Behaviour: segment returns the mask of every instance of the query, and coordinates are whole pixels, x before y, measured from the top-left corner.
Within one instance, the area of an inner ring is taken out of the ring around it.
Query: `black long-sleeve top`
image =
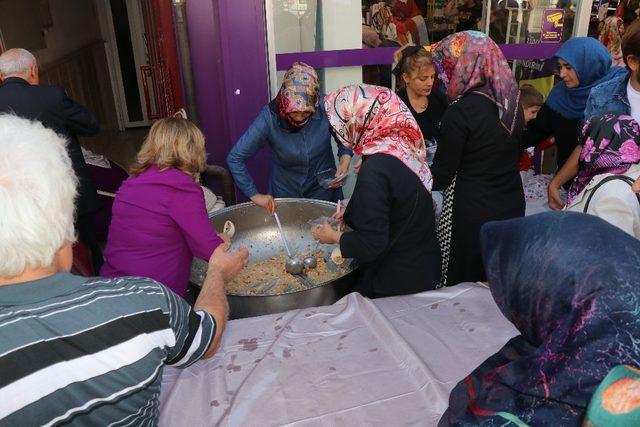
[[[518,169],[519,153],[518,129],[511,136],[498,120],[498,108],[486,97],[475,94],[469,94],[450,106],[443,117],[441,129],[441,137],[431,170],[433,175],[435,191],[442,191],[446,189],[457,174],[456,195],[464,196],[464,203],[472,212],[479,209],[491,211],[499,210],[507,205],[522,203],[522,185]]]
[[[352,196],[344,215],[345,222],[354,231],[344,232],[340,240],[342,256],[356,259],[361,266],[361,275],[356,289],[366,296],[382,296],[406,294],[433,289],[439,278],[440,268],[440,252],[435,231],[435,217],[431,195],[421,183],[418,177],[397,158],[385,154],[375,154],[364,158]]]
[[[440,136],[440,124],[444,113],[448,105],[448,100],[444,94],[435,89],[431,93],[428,97],[428,106],[423,112],[418,113],[411,104],[406,89],[398,92],[398,95],[407,106],[419,125],[425,139],[433,139],[438,141]]]

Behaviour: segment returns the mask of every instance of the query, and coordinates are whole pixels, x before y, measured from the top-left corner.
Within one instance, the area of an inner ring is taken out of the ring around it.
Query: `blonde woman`
[[[436,76],[436,69],[429,53],[421,46],[410,46],[403,49],[397,66],[393,71],[401,79],[402,87],[397,93],[401,100],[405,103],[416,120],[423,134],[427,146],[438,140],[440,136],[440,124],[445,111],[448,105],[448,101],[445,94],[434,88]]]
[[[167,286],[183,298],[186,294],[191,262],[194,256],[208,261],[214,250],[224,242],[209,222],[202,189],[198,183],[199,174],[206,168],[206,157],[204,136],[194,124],[183,118],[173,117],[159,120],[152,126],[138,155],[137,161],[131,168],[131,177],[124,182],[116,195],[105,253],[106,261],[100,272],[103,277],[140,276],[152,278]]]

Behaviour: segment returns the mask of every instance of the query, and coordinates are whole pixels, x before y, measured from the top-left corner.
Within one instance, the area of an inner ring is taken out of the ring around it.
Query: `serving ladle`
[[[303,263],[304,267],[311,269],[313,269],[317,267],[317,260],[316,253],[319,247],[321,241],[317,241],[315,246],[310,256],[306,257],[303,259]]]
[[[274,212],[273,216],[274,215],[278,228],[288,256],[288,259],[285,265],[285,270],[290,274],[294,275],[298,275],[302,273],[304,268],[303,260],[297,257],[293,257],[288,244],[277,212]]]
[[[317,262],[316,253],[318,249],[321,242],[317,241],[315,246],[310,256],[306,257],[303,259],[303,263],[304,267],[311,269],[313,269],[317,267]],[[336,209],[336,213],[339,213],[341,209],[341,200],[338,200]]]

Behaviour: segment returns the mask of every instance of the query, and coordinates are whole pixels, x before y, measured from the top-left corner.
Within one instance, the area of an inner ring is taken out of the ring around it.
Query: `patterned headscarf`
[[[638,315],[640,304],[640,241],[596,216],[573,212],[549,212],[518,219],[488,223],[481,230],[482,253],[492,296],[501,312],[522,334],[512,339],[498,352],[485,361],[453,389],[449,397],[450,406],[439,425],[581,426],[584,412],[599,384],[613,367],[622,364],[640,367],[640,319]]]
[[[425,48],[432,56],[438,72],[438,76],[446,86],[446,94],[453,102],[468,93],[478,93],[488,98],[500,109],[500,121],[509,133],[513,133],[518,116],[520,91],[502,52],[496,44],[483,33],[476,31],[465,31],[450,35],[441,41]]]
[[[606,19],[598,37],[599,41],[610,51],[612,59],[612,66],[625,66],[623,55],[621,48],[623,24],[624,26],[623,19],[613,16]]]
[[[400,98],[388,88],[369,85],[350,85],[335,91],[325,97],[325,109],[336,139],[343,145],[357,154],[366,156],[381,153],[387,154],[397,158],[418,176],[425,188],[430,192],[432,185],[432,176],[426,161],[426,150],[422,133],[415,119]]]
[[[285,74],[282,85],[275,99],[281,119],[286,120],[293,126],[298,127],[302,127],[309,120],[308,118],[303,122],[294,122],[289,116],[290,113],[301,112],[309,112],[313,114],[319,106],[319,85],[318,76],[314,68],[302,62],[294,62]]]
[[[386,5],[377,3],[378,4],[373,5],[371,9],[372,16],[371,21],[372,26],[378,33],[385,34],[387,26],[391,23],[392,19],[392,15],[391,8]]]
[[[579,142],[583,147],[580,155],[578,175],[569,189],[567,199],[569,204],[581,192],[594,176],[607,173],[616,174],[624,174],[632,164],[640,163],[640,125],[630,116],[609,113],[593,117],[583,126]]]

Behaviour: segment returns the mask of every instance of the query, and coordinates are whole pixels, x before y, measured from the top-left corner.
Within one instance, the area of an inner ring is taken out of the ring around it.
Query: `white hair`
[[[0,75],[7,76],[7,75],[20,74],[27,72],[31,67],[37,63],[33,54],[27,50],[20,48],[14,48],[6,51],[0,55]]]
[[[71,162],[66,150],[67,141],[53,131],[44,127],[41,123],[2,113],[0,117],[0,277],[12,278],[24,272],[27,267],[34,269],[50,267],[53,263],[55,254],[64,244],[66,240],[74,242],[74,203],[77,181]]]

